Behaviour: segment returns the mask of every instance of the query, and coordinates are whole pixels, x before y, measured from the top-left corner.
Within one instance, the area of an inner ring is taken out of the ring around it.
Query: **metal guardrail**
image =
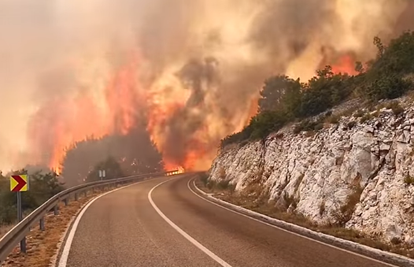
[[[68,204],[69,198],[74,197],[75,201],[78,199],[79,194],[84,193],[86,194],[87,191],[101,187],[126,184],[132,182],[141,180],[144,178],[151,178],[164,175],[168,176],[178,174],[177,170],[167,172],[162,172],[138,175],[106,180],[87,183],[70,188],[60,192],[52,197],[32,212],[16,225],[0,239],[0,264],[4,261],[17,245],[20,242],[25,239],[26,235],[30,232],[30,228],[38,223],[41,230],[45,230],[44,220],[44,216],[49,212],[53,210],[56,216],[58,213],[58,205],[62,200],[67,206]]]

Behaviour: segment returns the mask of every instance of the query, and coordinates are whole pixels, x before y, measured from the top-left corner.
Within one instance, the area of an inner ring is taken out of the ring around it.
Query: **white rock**
[[[224,174],[236,184],[236,190],[240,191],[251,185],[262,184],[269,190],[271,199],[277,200],[285,194],[296,197],[298,201],[296,210],[319,223],[330,221],[334,221],[334,214],[354,191],[350,189],[360,178],[360,185],[364,187],[358,204],[347,226],[375,235],[381,234],[388,241],[395,237],[414,245],[414,228],[412,224],[412,214],[405,211],[414,205],[414,186],[407,186],[403,181],[408,172],[414,177],[414,169],[411,142],[411,128],[394,132],[392,125],[402,123],[402,118],[395,119],[395,115],[388,115],[381,119],[381,124],[374,138],[374,128],[366,124],[359,124],[351,129],[343,131],[336,125],[320,131],[311,138],[299,135],[294,135],[289,127],[282,129],[283,137],[267,139],[265,146],[259,142],[250,143],[242,147],[235,146],[224,149],[212,163],[210,178],[217,180]],[[408,113],[414,117],[414,110],[410,109]],[[409,124],[414,125],[414,119],[410,119]],[[344,121],[350,120],[344,117]]]

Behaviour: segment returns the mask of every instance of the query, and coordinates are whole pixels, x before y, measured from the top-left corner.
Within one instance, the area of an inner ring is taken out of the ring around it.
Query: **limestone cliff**
[[[326,124],[324,128],[312,134],[305,132],[293,134],[293,126],[287,127],[271,135],[265,140],[239,145],[228,146],[221,151],[213,163],[210,172],[210,180],[229,179],[236,185],[236,191],[241,191],[253,184],[260,184],[264,192],[268,192],[270,199],[275,201],[277,205],[285,206],[289,212],[298,212],[319,223],[342,222],[345,227],[359,229],[371,235],[380,236],[389,241],[396,237],[408,243],[414,243],[414,154],[414,106],[407,97],[399,103],[406,110],[399,114],[391,109],[380,108],[371,112],[364,110],[365,115],[363,120],[355,114],[341,117],[338,124]]]

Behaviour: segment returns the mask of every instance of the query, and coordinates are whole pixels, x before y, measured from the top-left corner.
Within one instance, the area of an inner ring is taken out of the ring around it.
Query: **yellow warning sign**
[[[15,192],[19,192],[28,191],[28,176],[26,175],[14,175],[10,177],[10,191]]]

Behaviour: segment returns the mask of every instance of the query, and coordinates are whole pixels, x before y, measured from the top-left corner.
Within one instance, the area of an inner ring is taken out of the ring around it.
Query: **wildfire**
[[[138,84],[134,76],[137,71],[135,61],[117,71],[108,82],[108,86],[105,87],[98,96],[90,91],[77,95],[71,99],[63,98],[56,98],[43,105],[35,114],[32,118],[28,130],[32,149],[33,149],[31,157],[38,159],[38,163],[48,162],[49,167],[57,173],[61,173],[62,169],[61,165],[67,150],[78,142],[88,139],[99,139],[103,137],[114,133],[127,134],[132,127],[136,124],[139,117],[137,113],[137,106],[139,106],[138,88]],[[49,151],[49,155],[43,153]]]
[[[98,139],[114,133],[123,134],[128,134],[131,128],[139,122],[136,120],[146,115],[147,129],[158,150],[162,153],[165,169],[170,170],[178,169],[181,174],[185,170],[202,170],[208,167],[215,154],[216,147],[220,139],[226,134],[232,134],[220,131],[220,123],[216,121],[214,116],[206,117],[191,131],[191,118],[198,118],[206,106],[199,105],[189,108],[185,106],[191,97],[191,93],[182,86],[176,77],[166,75],[162,76],[147,88],[141,88],[138,76],[138,61],[135,57],[130,63],[117,70],[107,82],[100,98],[90,93],[81,94],[68,101],[64,99],[54,99],[37,112],[33,118],[30,130],[33,143],[37,145],[38,151],[45,150],[43,145],[47,144],[47,151],[51,151],[51,155],[43,155],[37,154],[36,158],[46,159],[50,167],[59,173],[62,171],[61,164],[67,149],[75,144],[88,138]],[[342,73],[355,74],[353,58],[347,54],[338,58],[332,65],[333,73]],[[256,114],[258,105],[257,96],[253,96],[248,104],[249,108],[245,118],[241,118],[234,131],[238,131],[249,123],[250,119]],[[192,135],[185,138],[185,144],[179,136],[171,137],[172,127],[180,127],[179,132]],[[171,124],[177,114],[182,114],[181,120]],[[218,109],[211,102],[209,108],[211,110]],[[44,127],[50,129],[50,131],[44,131]],[[182,151],[179,155],[174,151]],[[104,103],[103,108],[101,104],[102,98]]]
[[[339,57],[337,61],[332,64],[332,71],[334,74],[338,74],[340,73],[344,74],[355,75],[359,73],[355,70],[355,60],[350,54],[346,54],[344,55]]]

